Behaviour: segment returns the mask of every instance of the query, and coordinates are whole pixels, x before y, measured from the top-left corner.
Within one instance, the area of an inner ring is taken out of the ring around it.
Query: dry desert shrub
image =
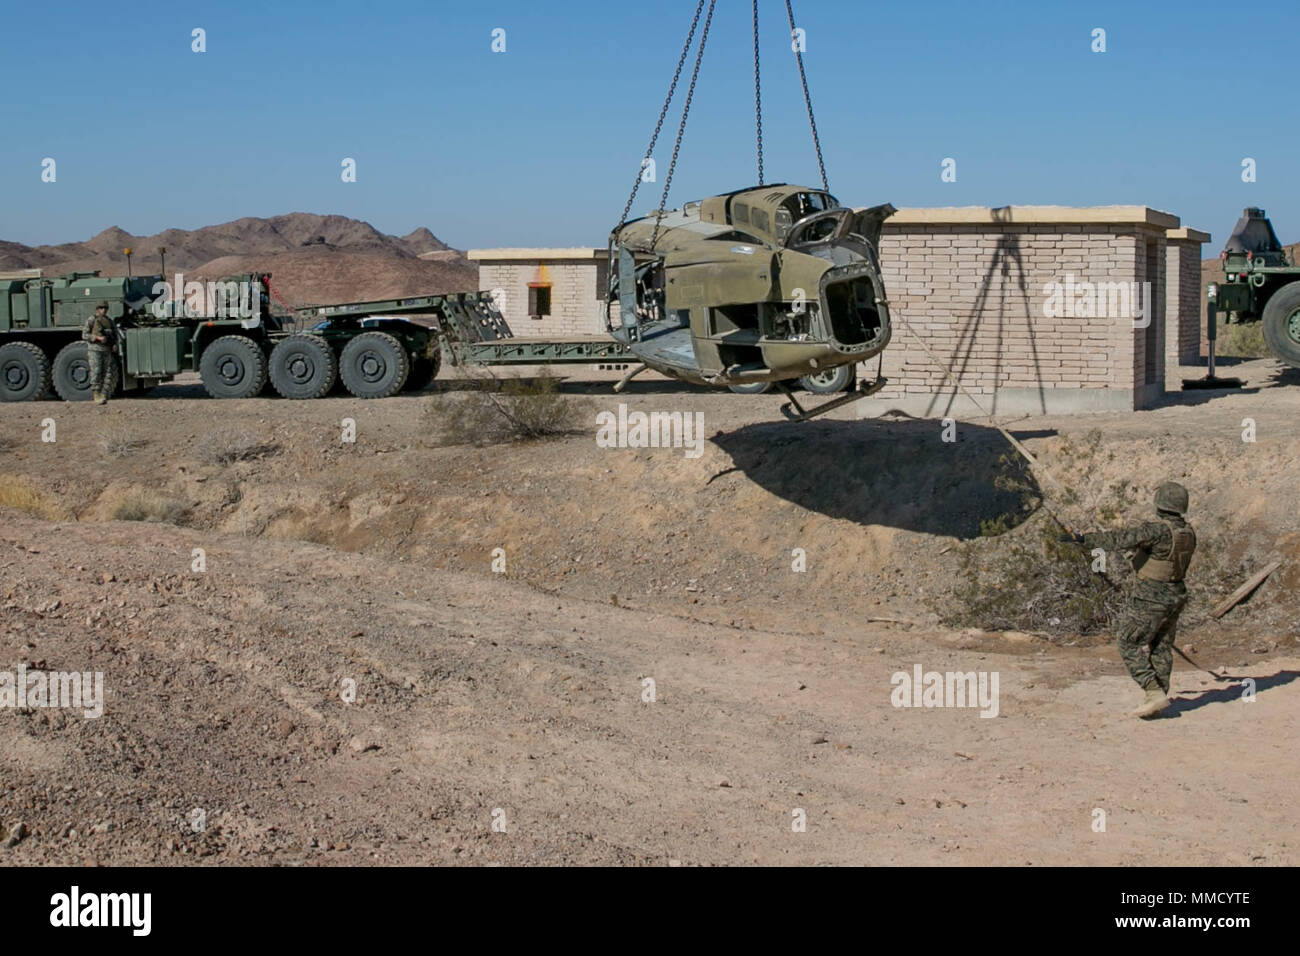
[[[275,453],[279,450],[279,444],[273,441],[264,440],[247,431],[226,431],[211,434],[204,437],[199,456],[207,464],[226,465],[239,461],[259,459]]]
[[[152,490],[137,486],[133,486],[118,493],[108,502],[107,515],[114,520],[178,523],[186,516],[187,508],[183,503]]]
[[[1111,629],[1125,610],[1130,576],[1121,576],[1111,567],[1106,574],[1092,571],[1092,557],[1086,549],[1060,540],[1061,530],[1051,519],[1036,520],[1010,533],[972,543],[960,554],[958,578],[953,588],[939,599],[934,609],[948,626],[1079,635],[1090,635]]]
[[[1135,502],[1135,488],[1129,481],[1105,482],[1097,479],[1100,468],[1114,460],[1114,452],[1103,448],[1101,431],[1095,428],[1079,439],[1064,435],[1051,466],[1055,482],[1045,488],[1036,481],[1025,460],[1012,450],[1001,456],[994,486],[1020,498],[1018,511],[980,522],[983,538],[967,544],[960,553],[957,580],[951,589],[935,599],[934,609],[948,626],[1086,636],[1112,630],[1126,609],[1132,578],[1124,561],[1109,560],[1105,572],[1094,570],[1091,552],[1062,538],[1067,520],[1076,531],[1109,524],[1130,511]],[[1091,516],[1084,527],[1074,527],[1079,515]]]
[[[559,388],[559,381],[547,371],[531,379],[513,378],[499,379],[488,370],[471,380],[472,387],[460,393],[447,393],[429,402],[424,413],[439,445],[470,444],[480,446],[515,441],[549,439],[571,434],[578,430],[586,412],[588,403],[565,394]]]
[[[131,430],[119,427],[113,427],[105,430],[100,439],[100,447],[106,457],[113,458],[122,458],[127,456],[147,444],[147,440],[139,437]]]
[[[1056,481],[1044,489],[1035,482],[1022,458],[1010,452],[1003,456],[995,486],[1021,495],[1020,511],[982,522],[983,537],[964,545],[959,558],[957,579],[949,590],[933,599],[933,609],[948,626],[1041,632],[1059,636],[1113,633],[1125,614],[1135,577],[1130,561],[1123,553],[1107,552],[1104,568],[1095,569],[1091,550],[1061,539],[1066,521],[1076,531],[1112,528],[1137,520],[1151,520],[1151,490],[1126,479],[1107,481],[1100,476],[1116,461],[1115,451],[1103,447],[1101,431],[1093,429],[1078,439],[1064,435],[1049,468]],[[1190,627],[1206,621],[1211,605],[1241,582],[1249,570],[1241,560],[1229,560],[1222,530],[1212,523],[1197,527],[1198,547],[1188,574],[1189,601],[1181,623]]]
[[[1267,357],[1271,355],[1263,337],[1261,321],[1241,323],[1221,323],[1217,330],[1216,354],[1224,357],[1255,358]]]
[[[67,517],[66,512],[55,498],[35,487],[26,478],[10,475],[0,475],[0,507],[10,507],[45,520],[55,521],[62,520]]]

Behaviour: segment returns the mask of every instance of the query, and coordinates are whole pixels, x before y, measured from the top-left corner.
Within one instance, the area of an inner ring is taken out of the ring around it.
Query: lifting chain
[[[651,250],[655,247],[660,230],[669,192],[693,97],[713,15],[717,0],[710,0],[708,9],[687,93],[684,102],[682,116],[658,209],[656,213],[656,221],[650,245]]]
[[[808,114],[821,177],[823,190],[829,192],[829,188],[826,174],[809,91],[801,53],[798,43],[794,17],[790,0],[785,0],[791,35],[791,44],[796,58]]]
[[[693,39],[704,4],[704,0],[698,0],[697,5],[687,38],[682,50],[665,100],[662,107],[645,155],[646,161],[650,159],[675,92],[682,68],[693,41]],[[619,229],[625,224],[644,174],[644,163],[638,171],[632,190],[619,221]]]
[[[655,225],[650,244],[652,250],[657,242],[680,149],[717,0],[710,0],[683,108],[682,115],[658,208],[655,212]],[[806,106],[823,189],[829,191],[828,181],[795,23],[791,0],[785,0],[792,47],[795,56]],[[651,157],[676,90],[686,57],[692,45],[705,0],[699,0],[671,82],[646,152],[646,161]],[[761,90],[761,68],[759,42],[758,0],[752,0],[754,51],[755,101],[758,186],[765,183],[763,152]],[[625,225],[641,183],[645,164],[644,159],[615,231]]]
[[[755,92],[756,130],[758,186],[764,185],[763,143],[762,128],[759,35],[758,0],[752,0],[753,33],[754,45],[754,74]]]

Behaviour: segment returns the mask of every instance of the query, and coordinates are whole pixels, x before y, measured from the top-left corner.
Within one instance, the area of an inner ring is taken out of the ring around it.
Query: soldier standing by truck
[[[108,302],[102,301],[96,306],[95,313],[83,326],[82,338],[87,344],[87,354],[90,371],[90,380],[94,403],[98,405],[105,405],[116,384],[114,355],[118,350],[118,330],[108,315]]]
[[[1133,561],[1137,579],[1130,601],[1129,613],[1118,635],[1119,650],[1130,675],[1147,694],[1132,716],[1150,719],[1167,708],[1177,622],[1188,598],[1184,577],[1196,545],[1196,533],[1183,517],[1189,506],[1188,492],[1180,483],[1166,482],[1155,491],[1157,519],[1114,531],[1064,535],[1064,539],[1092,548],[1136,551]]]

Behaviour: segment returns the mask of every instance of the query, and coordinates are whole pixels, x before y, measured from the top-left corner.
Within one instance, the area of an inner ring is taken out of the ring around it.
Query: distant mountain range
[[[478,289],[478,269],[461,252],[446,245],[425,227],[400,237],[383,234],[365,222],[341,216],[295,213],[268,218],[246,218],[193,230],[170,229],[152,236],[135,236],[113,225],[87,241],[34,247],[0,240],[0,271],[40,268],[45,275],[98,270],[105,275],[124,275],[127,270],[124,248],[132,248],[131,270],[136,276],[161,273],[158,246],[166,248],[165,265],[169,280],[179,271],[196,280],[255,271],[270,271],[275,292],[291,305],[329,303]]]

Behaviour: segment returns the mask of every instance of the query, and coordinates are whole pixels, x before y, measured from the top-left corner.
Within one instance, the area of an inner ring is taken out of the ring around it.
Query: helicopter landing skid
[[[790,421],[805,421],[823,414],[841,406],[871,395],[883,388],[888,380],[882,376],[871,382],[862,382],[854,389],[834,399],[812,409],[804,409],[784,382],[775,383],[785,394],[789,401],[781,406],[781,414]]]

